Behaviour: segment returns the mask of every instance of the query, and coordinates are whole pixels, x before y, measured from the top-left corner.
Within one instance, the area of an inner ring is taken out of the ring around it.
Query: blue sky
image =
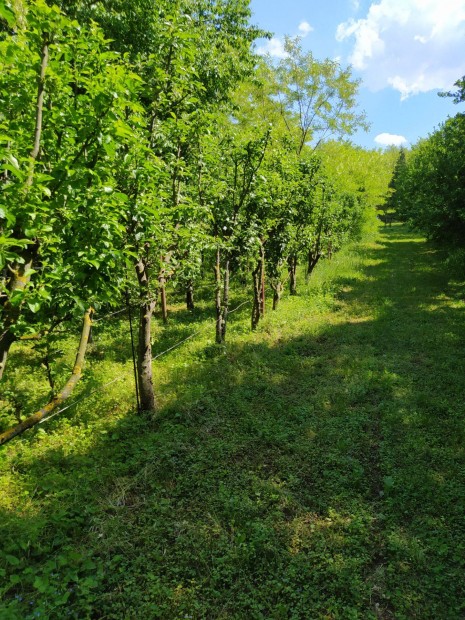
[[[258,41],[257,48],[262,53],[268,52],[277,59],[283,54],[282,41],[285,34],[302,36],[302,45],[319,59],[328,58],[336,59],[343,65],[352,65],[354,77],[362,79],[359,99],[361,108],[365,110],[371,127],[367,133],[359,132],[352,138],[355,143],[370,148],[391,144],[414,144],[420,137],[425,137],[446,118],[463,110],[464,105],[454,105],[451,99],[438,97],[438,91],[450,89],[455,81],[465,74],[465,0],[251,0],[253,23],[275,34],[270,41]]]

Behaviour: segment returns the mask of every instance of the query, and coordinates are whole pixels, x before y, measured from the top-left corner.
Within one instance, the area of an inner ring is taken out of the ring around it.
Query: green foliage
[[[396,193],[398,206],[402,218],[426,233],[429,237],[447,244],[463,246],[465,237],[465,213],[464,209],[465,193],[465,114],[459,114],[449,119],[437,130],[426,139],[419,142],[412,150],[397,182],[399,186]]]
[[[442,97],[453,97],[454,104],[463,103],[465,100],[465,76],[456,81],[454,85],[458,90],[454,92],[441,92],[437,94]]]
[[[357,103],[356,98],[360,81],[352,79],[350,67],[342,68],[338,62],[328,59],[322,61],[316,60],[311,52],[303,52],[300,39],[287,37],[285,43],[286,56],[280,61],[277,70],[278,98],[284,105],[285,112],[289,115],[292,124],[288,127],[295,140],[297,150],[299,154],[306,143],[312,143],[314,147],[329,137],[343,138],[350,135],[359,127],[366,127],[365,114],[356,112]]]
[[[392,178],[389,184],[389,188],[392,192],[386,202],[386,210],[391,209],[396,215],[397,212],[402,210],[402,185],[405,179],[406,173],[406,165],[407,167],[405,150],[401,148],[393,171]]]
[[[124,244],[123,240],[124,226],[122,220],[127,198],[116,189],[115,173],[122,150],[134,138],[138,112],[134,102],[134,94],[139,87],[139,81],[113,52],[108,51],[102,34],[95,25],[87,30],[63,16],[58,10],[39,2],[29,5],[25,24],[12,35],[5,35],[0,43],[2,63],[0,70],[0,113],[2,188],[0,211],[2,230],[0,265],[4,275],[0,281],[0,294],[9,297],[9,302],[29,309],[16,325],[17,335],[34,324],[40,309],[43,322],[77,309],[79,314],[88,303],[99,304],[112,301],[118,295]],[[48,61],[45,68],[44,96],[39,161],[31,160],[37,113],[37,82],[43,45],[48,44]],[[33,247],[33,267],[28,274],[29,284],[21,291],[8,291],[8,271],[25,262],[24,250]]]
[[[391,193],[390,186],[395,165],[398,155],[398,149],[378,150],[366,150],[346,142],[329,141],[319,149],[330,178],[340,192],[352,194],[363,208],[368,216],[373,213],[376,208],[382,206]]]
[[[14,33],[3,32],[3,115],[0,120],[4,143],[2,166],[5,189],[0,215],[2,223],[1,252],[3,273],[0,293],[6,313],[4,322],[15,337],[82,309],[88,303],[98,306],[117,302],[127,284],[127,269],[142,259],[149,282],[144,294],[155,297],[158,279],[190,283],[199,276],[202,253],[220,240],[235,262],[232,268],[253,264],[261,247],[268,242],[270,271],[277,277],[289,253],[333,254],[357,227],[359,204],[349,191],[338,191],[326,170],[310,181],[300,158],[310,161],[308,141],[321,141],[326,133],[346,136],[365,121],[355,111],[358,82],[351,79],[351,73],[328,60],[321,62],[303,53],[299,41],[287,39],[288,57],[276,68],[254,57],[250,44],[262,33],[249,24],[250,11],[247,0],[155,2],[60,2],[61,10],[39,0],[4,10],[3,21],[18,25]],[[8,274],[18,274],[25,282],[18,284]],[[307,107],[305,114],[295,106],[298,101]],[[22,265],[28,265],[27,275],[20,273]],[[260,131],[256,136],[256,120],[260,118]],[[286,158],[281,170],[277,158]]]

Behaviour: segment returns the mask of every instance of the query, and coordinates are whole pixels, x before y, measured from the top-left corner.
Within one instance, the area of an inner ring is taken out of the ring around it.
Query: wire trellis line
[[[232,314],[238,310],[243,306],[247,304],[249,304],[252,302],[249,300],[246,301],[238,305],[237,307],[230,311],[228,311],[228,316]]]
[[[44,418],[38,422],[39,425],[61,413],[68,409],[89,398],[96,393],[105,389],[116,382],[123,379],[127,375],[122,375],[105,384],[96,388],[89,393],[76,400],[64,407],[59,410],[54,412],[45,418]]]
[[[73,407],[97,393],[107,388],[118,381],[120,381],[128,377],[129,372],[119,376],[103,385],[98,387],[62,408],[52,413],[38,422],[39,425]],[[194,332],[185,338],[171,346],[167,349],[157,354],[152,357],[152,362],[203,332],[206,328],[211,326],[216,323],[216,318],[207,324],[202,328]],[[251,303],[251,300],[246,300],[237,306],[232,310],[228,312],[228,315],[232,314],[245,305]],[[120,313],[127,311],[127,307],[123,309],[100,318],[98,322]]]
[[[153,361],[177,347],[204,331],[208,327],[209,327],[217,321],[216,317],[211,323],[209,323],[202,328],[191,334],[184,339],[173,345],[164,351],[152,357],[152,361]],[[236,308],[228,312],[228,316],[246,304],[250,303],[250,299],[236,306]]]
[[[103,317],[98,318],[93,320],[92,323],[94,324],[116,315],[120,314],[128,310],[127,309],[126,307],[121,309],[103,316]]]

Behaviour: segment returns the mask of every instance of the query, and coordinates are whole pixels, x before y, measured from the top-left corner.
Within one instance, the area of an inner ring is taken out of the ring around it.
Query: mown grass
[[[396,225],[320,265],[308,288],[301,282],[299,297],[285,297],[278,313],[269,313],[257,333],[249,333],[249,306],[232,315],[227,348],[215,347],[210,303],[201,300],[194,316],[175,306],[168,326],[157,326],[155,355],[200,329],[201,333],[155,361],[160,410],[155,421],[138,417],[134,410],[127,324],[121,320],[103,321],[96,329],[81,395],[120,376],[118,381],[4,448],[1,454],[1,618],[326,619],[461,619],[465,617],[465,445],[463,349],[465,341],[464,282],[450,278],[439,253],[421,238]],[[42,383],[36,361],[19,348],[11,358],[9,394],[17,381],[23,413],[47,396],[35,388]],[[73,356],[71,344],[65,344],[67,355],[59,371],[65,375]],[[233,301],[233,306],[246,299],[241,292]]]

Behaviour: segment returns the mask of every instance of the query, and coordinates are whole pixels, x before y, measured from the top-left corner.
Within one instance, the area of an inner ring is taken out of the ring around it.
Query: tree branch
[[[92,322],[91,317],[93,313],[93,309],[89,307],[84,316],[83,325],[80,342],[74,366],[71,377],[60,392],[46,405],[37,412],[19,424],[0,434],[0,445],[3,445],[26,430],[34,426],[50,414],[70,396],[82,375],[84,360]]]

